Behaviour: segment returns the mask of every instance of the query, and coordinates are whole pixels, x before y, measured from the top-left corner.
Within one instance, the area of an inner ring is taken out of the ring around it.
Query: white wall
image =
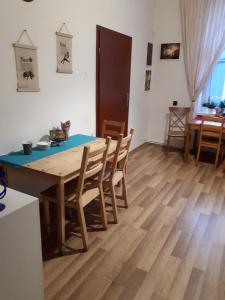
[[[154,14],[154,50],[153,67],[152,90],[152,96],[149,103],[149,107],[148,122],[149,126],[147,136],[148,141],[159,143],[164,143],[166,126],[167,115],[169,106],[172,106],[172,101],[177,100],[179,106],[190,106],[190,98],[188,92],[183,56],[183,50],[181,44],[181,54],[179,60],[160,60],[160,48],[162,43],[178,42],[182,43],[179,0],[157,0],[156,2]]]
[[[1,66],[0,71],[0,154],[17,149],[20,145],[21,141],[29,139],[35,142],[53,126],[58,125],[59,121],[71,119],[72,123],[71,133],[79,132],[88,134],[95,133],[95,70],[96,24],[101,25],[126,34],[133,37],[132,66],[130,100],[129,127],[137,128],[133,146],[137,146],[145,141],[148,112],[147,108],[150,102],[151,93],[144,93],[144,82],[146,59],[146,52],[147,42],[152,40],[153,8],[153,0],[69,0],[65,1],[57,0],[35,0],[31,3],[27,3],[20,0],[1,0],[0,7]],[[16,93],[16,77],[14,51],[12,45],[17,39],[21,32],[26,27],[34,43],[38,48],[39,74],[41,91],[37,93]],[[74,64],[74,73],[70,75],[56,73],[56,50],[55,31],[59,29],[62,22],[66,22],[70,31],[74,36],[73,50]],[[154,110],[159,106],[162,112],[164,97],[155,91]],[[161,73],[165,71],[155,59],[155,69],[160,68],[160,71],[155,74],[155,81],[159,78],[162,83]],[[161,131],[157,132],[149,131],[151,137],[160,139]],[[158,22],[160,33],[158,37],[167,41],[167,35],[162,36],[163,29]],[[150,117],[155,121],[153,112]],[[166,99],[170,99],[170,95],[166,95]],[[160,15],[159,6],[157,13]],[[176,23],[171,25],[176,28]],[[161,101],[160,106],[156,101]],[[170,68],[168,64],[167,74]],[[158,89],[157,83],[154,88]]]

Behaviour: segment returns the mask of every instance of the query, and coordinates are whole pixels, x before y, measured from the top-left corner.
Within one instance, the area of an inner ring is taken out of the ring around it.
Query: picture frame
[[[152,66],[153,49],[153,45],[152,43],[148,43],[147,46],[147,58],[146,65],[148,66]]]
[[[151,79],[152,71],[150,70],[146,70],[145,79],[145,91],[150,91],[151,89]]]
[[[38,65],[37,58],[37,47],[36,47],[32,45],[27,45],[18,43],[14,43],[13,46],[15,50],[16,69],[17,79],[17,91],[20,92],[40,92],[39,83]]]
[[[161,48],[160,59],[179,59],[180,57],[180,43],[168,43],[166,44],[161,44]]]
[[[72,58],[72,40],[73,36],[69,34],[60,32],[56,32],[57,48],[57,73],[62,73],[71,74],[73,73]]]

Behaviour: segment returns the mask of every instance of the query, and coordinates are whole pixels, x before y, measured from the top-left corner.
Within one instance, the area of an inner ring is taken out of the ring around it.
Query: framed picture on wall
[[[38,65],[37,60],[37,47],[33,46],[16,43],[13,44],[15,51],[16,66],[17,80],[17,91],[20,92],[40,92],[39,85]]]
[[[152,65],[152,61],[153,49],[153,44],[152,43],[148,43],[147,48],[147,65],[150,66]]]
[[[151,87],[151,70],[146,70],[145,81],[145,91],[150,91]]]
[[[57,42],[57,72],[60,73],[65,73],[69,74],[73,73],[72,64],[72,40],[73,36],[72,35],[60,32],[56,32]]]
[[[169,43],[167,44],[161,44],[161,52],[160,59],[179,59],[180,55],[180,43]]]

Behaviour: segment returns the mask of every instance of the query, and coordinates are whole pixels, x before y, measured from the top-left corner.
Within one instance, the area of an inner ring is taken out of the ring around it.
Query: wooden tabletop
[[[73,173],[74,174],[79,173],[81,165],[82,156],[83,152],[83,147],[88,145],[92,148],[97,148],[105,143],[105,139],[101,138],[97,138],[97,140],[89,142],[80,146],[76,147],[70,149],[50,156],[33,162],[22,166],[23,168],[46,174],[55,176],[60,177],[66,177]],[[110,147],[109,154],[111,154],[115,151],[116,145],[116,141],[111,141]]]
[[[188,122],[189,127],[190,126],[196,126],[200,127],[200,126],[202,122],[203,121],[198,119],[194,119]],[[222,124],[218,122],[206,121],[203,123],[209,125],[219,126]],[[225,125],[224,123],[224,127],[225,129]]]

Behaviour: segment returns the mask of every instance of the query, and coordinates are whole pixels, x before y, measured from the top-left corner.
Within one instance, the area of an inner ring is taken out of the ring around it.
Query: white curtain
[[[183,42],[184,54],[189,91],[192,102],[192,113],[194,110],[195,102],[208,80],[211,73],[225,46],[225,0],[181,0],[181,16],[182,24]]]

